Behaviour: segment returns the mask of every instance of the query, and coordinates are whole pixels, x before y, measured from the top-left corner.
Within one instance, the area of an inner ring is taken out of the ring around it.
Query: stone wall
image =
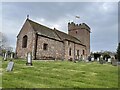
[[[85,60],[87,56],[87,52],[86,47],[78,44],[75,44],[75,59],[80,60],[81,56],[83,60]],[[77,50],[79,50],[79,55],[77,55]],[[83,51],[84,49],[84,53],[83,55]]]
[[[36,59],[64,59],[64,52],[63,45],[64,47],[63,42],[57,41],[52,39],[46,38],[48,37],[38,36],[38,42],[37,40],[38,44],[37,42],[37,48]],[[48,50],[44,50],[43,47],[44,44],[48,44],[47,49]]]
[[[33,28],[31,26],[29,22],[27,21],[26,21],[21,30],[17,37],[17,44],[16,51],[17,57],[22,58],[26,58],[28,52],[32,52],[33,50],[34,37],[35,37]],[[23,38],[26,34],[28,38],[27,41],[27,47],[25,48],[22,47]]]
[[[85,46],[84,46],[77,44],[74,43],[69,41],[64,41],[65,47],[65,60],[73,60],[78,59],[79,60],[81,56],[81,54],[84,58],[85,60],[86,58],[86,50]],[[69,51],[71,47],[71,55],[69,55]],[[79,50],[79,56],[77,56],[77,50]],[[84,56],[83,54],[83,49],[85,52]]]
[[[34,30],[33,29],[30,24],[29,21],[26,20],[26,21],[17,37],[17,43],[16,52],[18,57],[21,58],[26,58],[28,52],[32,52],[33,59],[63,59],[67,60],[72,59],[70,60],[80,59],[81,55],[85,58],[87,57],[87,56],[90,52],[90,35],[88,31],[84,27],[87,27],[85,26],[81,28],[82,29],[77,28],[79,27],[77,24],[77,26],[72,23],[73,24],[69,25],[69,34],[76,37],[82,41],[80,42],[83,42],[86,46],[86,47],[82,45],[78,44],[76,44],[73,42],[67,40],[61,41],[50,38],[49,38],[46,36],[42,36],[39,34]],[[22,47],[23,37],[26,35],[28,38],[27,43],[27,47],[25,48]],[[49,45],[47,46],[47,50],[44,50],[43,47],[44,43],[45,44]],[[71,47],[71,55],[69,55],[69,50]],[[79,57],[77,54],[77,50],[79,50]],[[83,49],[84,51],[84,56],[83,53]],[[72,30],[74,28],[76,29]],[[88,27],[87,29],[89,29]],[[80,38],[81,36],[81,40]],[[71,27],[71,30],[70,29]]]

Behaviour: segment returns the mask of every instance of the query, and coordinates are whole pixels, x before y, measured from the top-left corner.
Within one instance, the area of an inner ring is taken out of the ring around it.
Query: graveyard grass
[[[15,64],[14,63],[14,68],[12,72],[6,72],[6,68],[9,61],[2,61],[2,59],[1,57],[0,60],[2,63],[2,87],[5,88],[118,88],[118,68],[117,66],[113,66],[110,64],[104,64],[102,65],[97,62],[88,62],[90,63],[80,62],[76,63],[65,61],[33,61],[33,66],[26,66],[26,60],[18,59],[14,60]]]

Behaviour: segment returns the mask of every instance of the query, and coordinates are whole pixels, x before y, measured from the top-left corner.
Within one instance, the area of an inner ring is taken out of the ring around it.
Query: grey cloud
[[[11,28],[8,28],[4,29],[4,32],[8,32],[8,29],[16,30],[14,32],[16,33],[11,32],[11,36],[13,34],[14,37],[9,38],[12,39],[11,42],[12,46],[15,42],[16,35],[17,35],[20,29],[23,24],[24,19],[25,19],[27,14],[29,14],[31,19],[36,20],[36,21],[41,18],[45,19],[44,25],[45,24],[58,24],[62,25],[61,28],[63,30],[66,32],[67,32],[67,23],[69,20],[73,20],[78,23],[80,22],[84,22],[88,24],[91,28],[92,33],[91,34],[91,47],[93,51],[95,50],[99,50],[103,49],[106,50],[111,49],[109,50],[115,51],[116,46],[117,42],[117,37],[116,39],[117,33],[117,21],[118,17],[117,10],[117,3],[109,2],[110,3],[98,2],[100,3],[96,2],[71,2],[67,3],[63,2],[59,3],[55,2],[54,3],[50,2],[45,3],[41,2],[36,2],[38,3],[32,2],[26,2],[21,3],[3,3],[3,26],[6,26],[6,22],[11,23],[13,23],[13,27],[7,26]],[[80,20],[75,20],[75,15],[79,15],[80,16]],[[107,47],[104,46],[107,45]]]

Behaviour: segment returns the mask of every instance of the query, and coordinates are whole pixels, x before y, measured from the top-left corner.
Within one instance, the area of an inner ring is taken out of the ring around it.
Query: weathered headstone
[[[4,55],[4,56],[3,60],[6,61],[7,59],[7,51]]]
[[[94,57],[93,58],[92,56],[91,61],[94,61]]]
[[[27,55],[27,61],[26,65],[32,65],[32,55],[33,54],[29,53]]]
[[[99,62],[101,64],[103,64],[103,56],[101,54]]]
[[[88,61],[91,61],[91,56],[88,56]]]
[[[14,62],[12,61],[10,61],[7,66],[6,71],[12,71],[13,70]]]
[[[111,63],[111,58],[108,58],[108,63]]]
[[[114,57],[111,57],[111,63],[113,66],[117,66],[117,62]]]
[[[98,61],[101,59],[97,58],[97,62]]]
[[[89,60],[84,60],[87,62],[89,62]]]
[[[12,52],[10,58],[13,59],[13,54]]]

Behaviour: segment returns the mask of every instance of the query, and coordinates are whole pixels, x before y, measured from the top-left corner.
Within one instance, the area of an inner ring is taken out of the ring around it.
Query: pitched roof
[[[63,41],[66,40],[71,41],[75,43],[77,43],[83,45],[81,42],[81,41],[74,37],[70,35],[55,29],[52,29],[40,24],[33,21],[29,19],[27,19],[35,31],[40,35],[46,36],[52,38]]]
[[[54,30],[59,37],[60,37],[63,42],[63,40],[67,40],[77,43],[79,43],[80,45],[81,41],[74,37],[70,35],[60,31],[55,29],[56,30]]]
[[[47,27],[35,22],[31,20],[27,19],[33,28],[38,34],[52,38],[59,40],[61,39],[56,35],[56,33],[54,32],[55,31]]]

